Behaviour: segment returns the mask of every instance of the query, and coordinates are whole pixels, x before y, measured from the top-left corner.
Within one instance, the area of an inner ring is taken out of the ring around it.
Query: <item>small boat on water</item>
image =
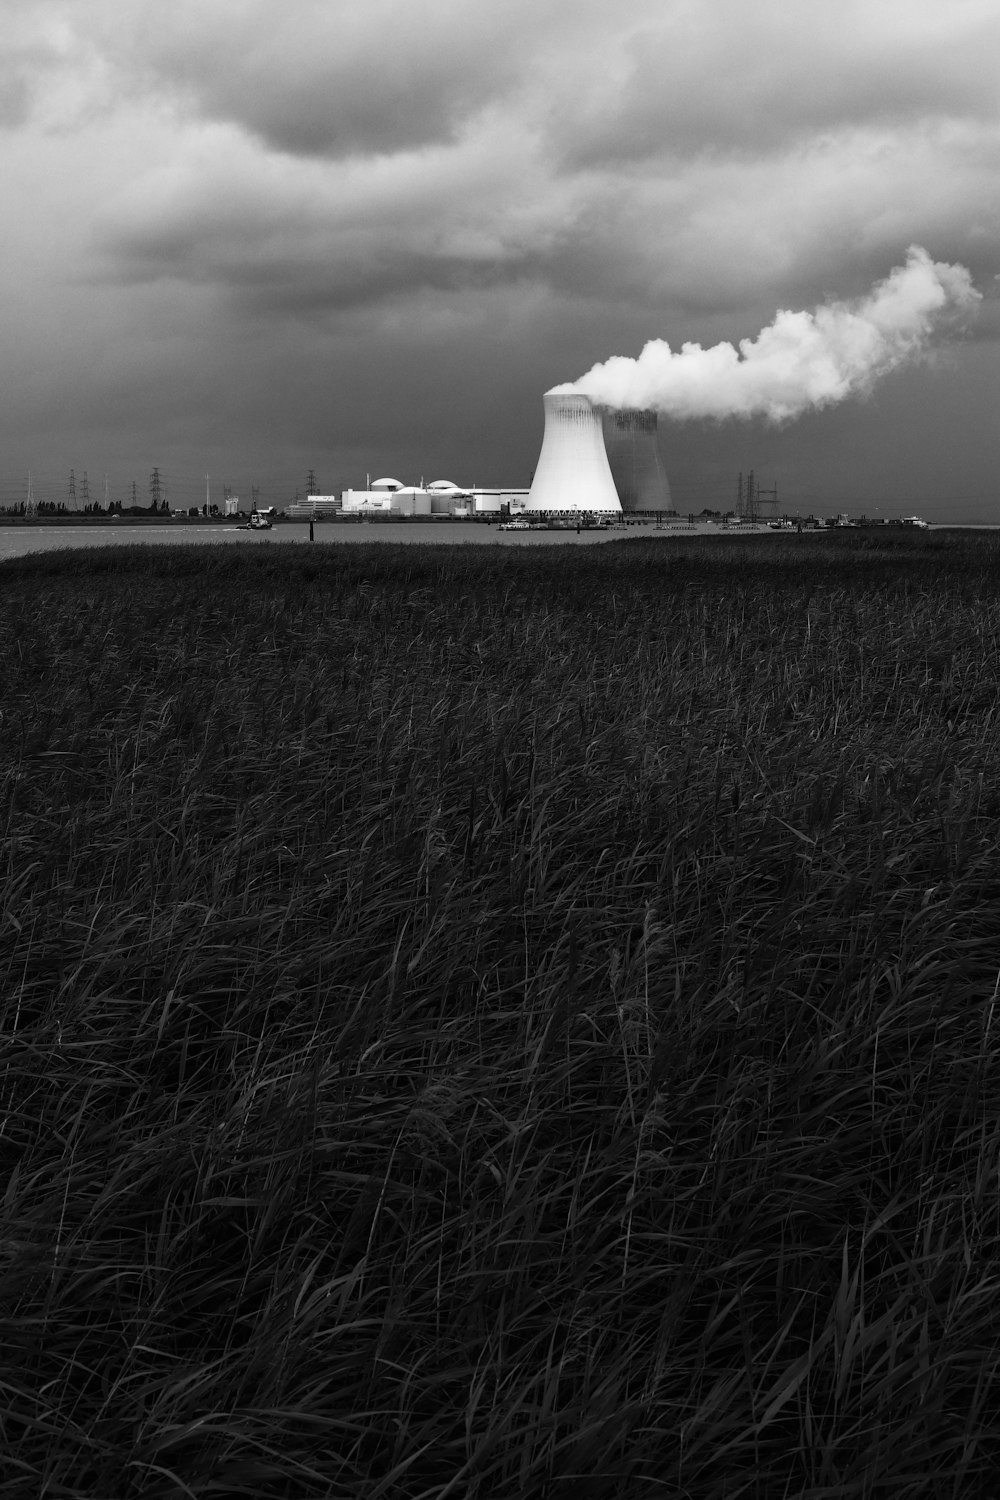
[[[244,530],[259,531],[272,529],[273,524],[269,516],[259,511],[254,511],[250,513],[248,523],[239,525],[238,530]]]

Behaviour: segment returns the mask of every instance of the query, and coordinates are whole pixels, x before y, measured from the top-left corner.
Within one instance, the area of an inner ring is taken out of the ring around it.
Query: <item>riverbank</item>
[[[497,521],[455,520],[448,518],[404,518],[391,520],[329,519],[314,522],[280,519],[271,529],[254,533],[243,529],[246,519],[188,518],[179,520],[131,518],[115,523],[90,517],[67,523],[60,517],[47,517],[39,520],[11,519],[0,527],[0,560],[39,551],[144,545],[158,548],[250,542],[255,546],[292,543],[396,544],[530,548],[542,546],[589,547],[627,536],[674,540],[710,539],[715,546],[749,534],[745,528],[721,528],[713,523],[680,524],[669,527],[635,523],[621,529],[569,528],[502,531]],[[788,533],[762,528],[751,535],[778,546],[792,538],[799,547],[821,537],[825,546],[835,532]],[[895,527],[876,534],[891,537],[897,534]]]

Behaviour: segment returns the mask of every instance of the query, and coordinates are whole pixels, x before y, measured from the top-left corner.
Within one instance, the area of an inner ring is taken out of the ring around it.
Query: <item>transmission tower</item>
[[[149,491],[151,499],[151,509],[154,513],[159,512],[161,505],[162,490],[159,469],[154,467],[150,478],[149,487]]]
[[[137,485],[135,479],[131,483],[131,504],[132,508],[137,508]]]
[[[314,471],[310,469],[307,476],[307,495],[313,495],[318,493],[318,487]]]
[[[738,478],[737,497],[737,514],[741,519],[754,523],[767,517],[777,518],[777,488],[776,483],[770,490],[762,490],[759,483],[755,478],[754,471],[750,471],[746,478],[741,471]]]
[[[77,507],[76,484],[75,479],[75,471],[71,469],[69,478],[68,491],[68,507],[76,511]]]
[[[81,482],[81,500],[84,510],[87,511],[90,504],[90,496],[89,483],[87,471],[84,471]],[[76,502],[75,492],[72,495],[72,503],[75,510]]]
[[[737,514],[740,519],[754,523],[757,519],[757,489],[753,470],[745,478],[741,471],[738,478],[737,505]]]
[[[761,490],[758,484],[758,510],[772,519],[777,519],[777,488],[776,483],[770,490]],[[760,508],[766,506],[766,512]]]

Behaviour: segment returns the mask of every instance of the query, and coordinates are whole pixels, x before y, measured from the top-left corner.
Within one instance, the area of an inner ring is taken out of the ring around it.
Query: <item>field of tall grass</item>
[[[0,565],[2,854],[0,932],[0,1470],[9,1500],[239,1496],[408,1500],[641,1497],[958,1497],[995,1493],[1000,1469],[1000,698],[1000,544],[938,532],[927,536],[641,540],[517,551],[376,545],[48,553]]]

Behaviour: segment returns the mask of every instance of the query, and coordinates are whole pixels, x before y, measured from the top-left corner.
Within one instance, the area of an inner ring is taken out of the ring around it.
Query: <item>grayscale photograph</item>
[[[0,0],[0,335],[0,1497],[21,1500],[983,1500],[1000,1494],[1000,10],[996,0],[532,0],[172,0]]]

